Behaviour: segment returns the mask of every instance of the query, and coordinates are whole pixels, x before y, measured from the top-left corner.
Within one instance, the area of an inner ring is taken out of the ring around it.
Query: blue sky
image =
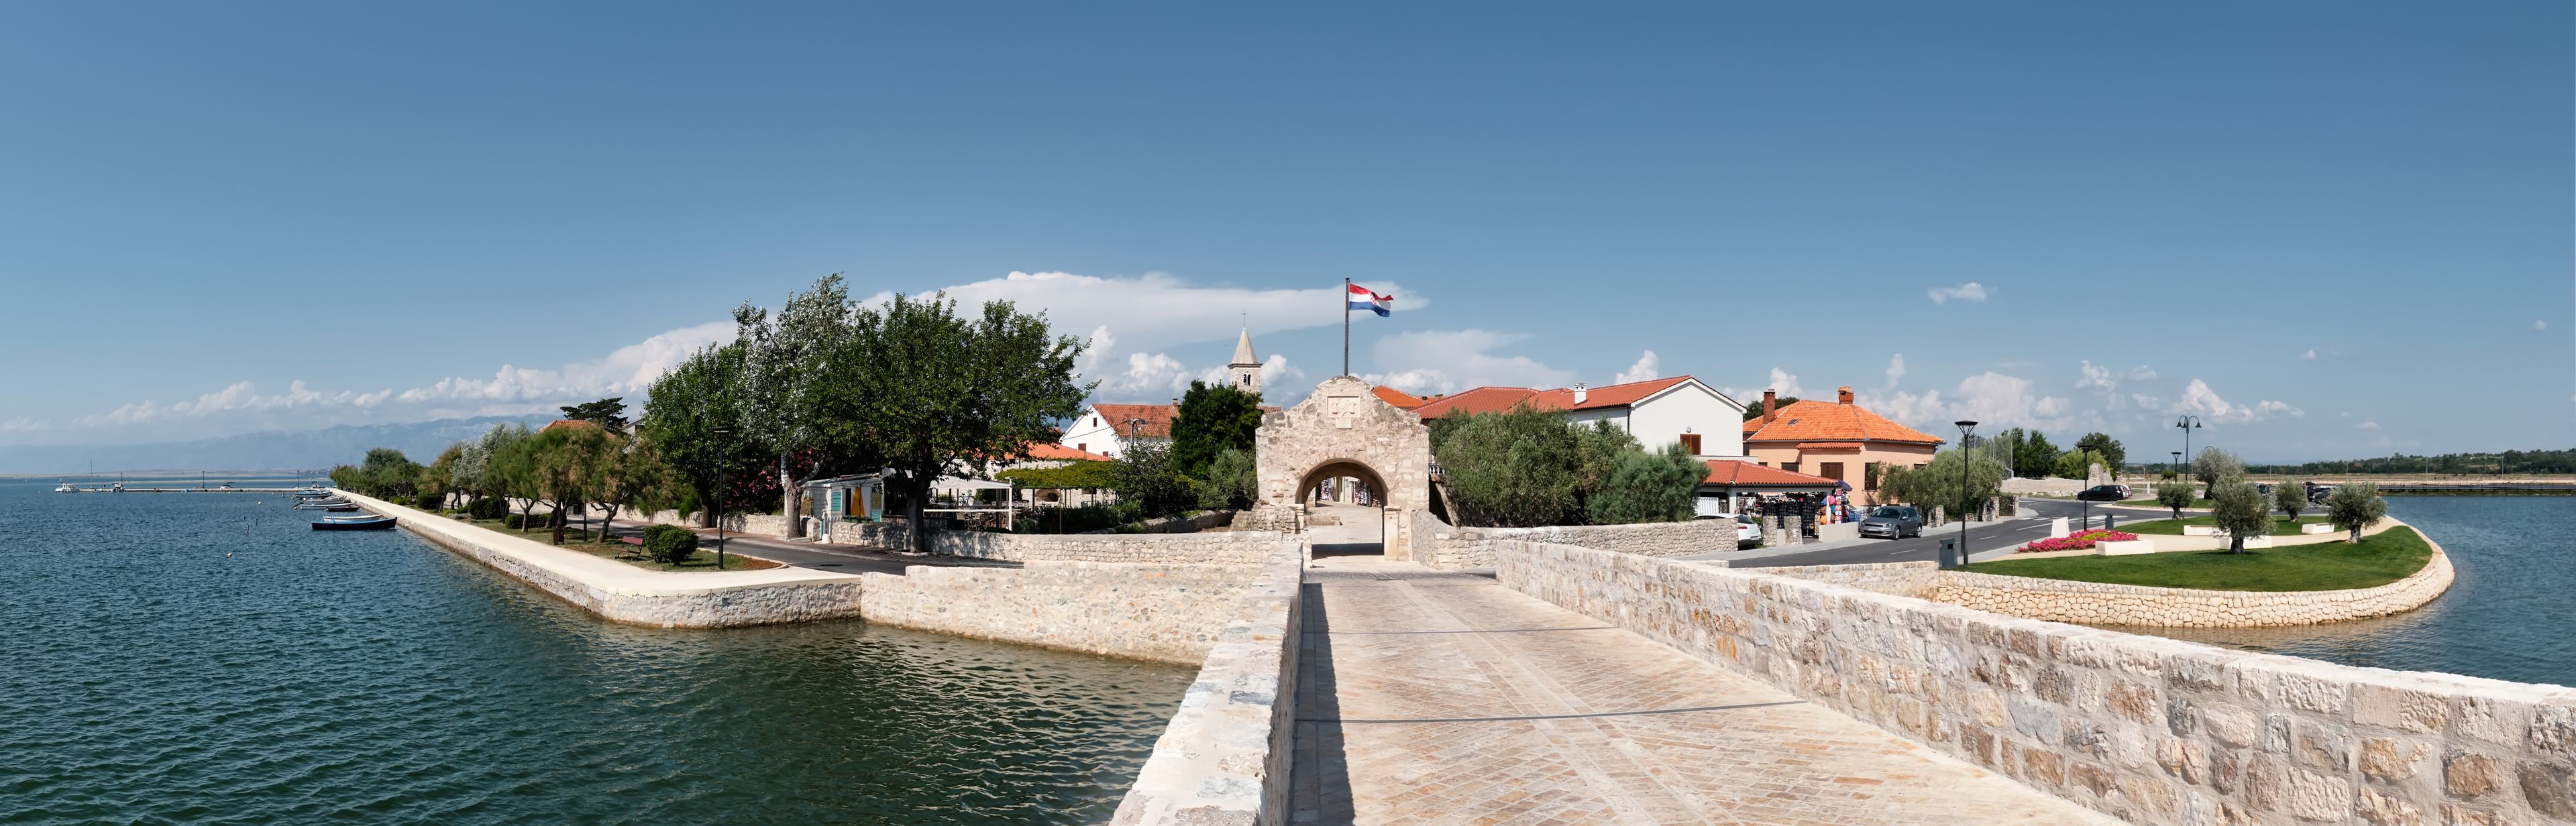
[[[2261,459],[2569,446],[2576,405],[2576,35],[2566,4],[2298,4],[2139,6],[1847,4],[1828,7],[1302,5],[1270,8],[621,4],[242,4],[0,6],[0,282],[9,301],[0,444],[142,441],[531,409],[630,388],[723,327],[726,311],[844,271],[862,293],[940,289],[1023,299],[1103,347],[1088,368],[1109,399],[1155,399],[1228,359],[1237,318],[1248,318],[1279,387],[1305,388],[1340,368],[1335,290],[1344,277],[1399,294],[1396,317],[1356,322],[1353,370],[1421,391],[1690,373],[1734,391],[1853,388],[1880,410],[1920,424],[1967,416],[2066,436],[2101,428],[2161,455],[2178,411],[2212,420],[2200,438]]]

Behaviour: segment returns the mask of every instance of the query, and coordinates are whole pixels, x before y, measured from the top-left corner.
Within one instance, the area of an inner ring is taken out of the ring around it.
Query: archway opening
[[[1306,509],[1310,537],[1316,556],[1383,555],[1385,538],[1385,503],[1388,490],[1382,476],[1364,464],[1340,459],[1316,466],[1303,476],[1296,499]]]

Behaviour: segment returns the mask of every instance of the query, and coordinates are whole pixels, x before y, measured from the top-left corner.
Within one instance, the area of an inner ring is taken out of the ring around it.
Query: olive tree
[[[2295,522],[2310,504],[2303,484],[2294,479],[2284,479],[2273,488],[2273,506],[2282,511],[2289,520]]]
[[[2348,532],[2348,542],[2359,542],[2364,530],[2386,516],[2386,504],[2373,483],[2362,482],[2343,485],[2329,494],[2324,504],[2329,521]]]
[[[1582,519],[1581,435],[1561,411],[1537,411],[1524,404],[1506,412],[1473,414],[1452,427],[1436,452],[1460,526],[1525,527],[1576,524]]]
[[[1693,458],[1685,447],[1677,442],[1656,453],[1632,449],[1620,455],[1613,469],[1587,504],[1592,524],[1620,524],[1685,521],[1694,517],[1696,489],[1708,476],[1707,464]]]
[[[2192,458],[2191,469],[2193,476],[2202,483],[2205,489],[2204,498],[2215,500],[2216,489],[2222,481],[2243,476],[2245,469],[2244,465],[2235,455],[2213,446],[2206,447]]]
[[[1981,454],[1972,462],[1956,449],[1939,453],[1921,469],[1890,468],[1881,483],[1880,495],[1884,500],[1904,502],[1927,510],[1934,506],[1943,507],[1952,518],[1964,518],[1977,512],[1979,505],[1999,495],[2005,470],[2000,462]]]
[[[2156,484],[2153,489],[2157,502],[2172,509],[2173,518],[2178,520],[2182,518],[2182,511],[2193,502],[2197,490],[2195,486],[2189,483],[2178,481],[2167,481]]]
[[[2268,536],[2272,526],[2268,508],[2257,491],[2251,484],[2232,478],[2218,485],[2212,496],[2212,516],[2216,525],[2230,536],[2230,553],[2244,554],[2244,542],[2248,537]]]

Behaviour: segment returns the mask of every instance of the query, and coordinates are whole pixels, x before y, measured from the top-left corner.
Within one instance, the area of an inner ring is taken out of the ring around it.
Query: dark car
[[[2127,501],[2131,496],[2131,490],[2127,485],[2110,484],[2092,487],[2076,494],[2075,499],[2080,501],[2113,502]]]
[[[1921,535],[1924,523],[1919,511],[1911,506],[1890,505],[1879,507],[1870,512],[1859,524],[1858,531],[1862,537],[1882,537],[1894,539]]]

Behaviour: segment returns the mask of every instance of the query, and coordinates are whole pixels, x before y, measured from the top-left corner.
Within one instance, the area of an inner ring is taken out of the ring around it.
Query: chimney
[[[1844,405],[1849,405],[1853,404],[1854,398],[1852,388],[1848,386],[1843,386],[1838,389],[1838,403]]]
[[[1578,383],[1571,386],[1573,401],[1577,406],[1583,404],[1586,400],[1588,395],[1586,385]]]
[[[1762,409],[1762,420],[1766,425],[1772,422],[1776,414],[1777,406],[1777,395],[1774,389],[1766,389],[1763,394]]]

